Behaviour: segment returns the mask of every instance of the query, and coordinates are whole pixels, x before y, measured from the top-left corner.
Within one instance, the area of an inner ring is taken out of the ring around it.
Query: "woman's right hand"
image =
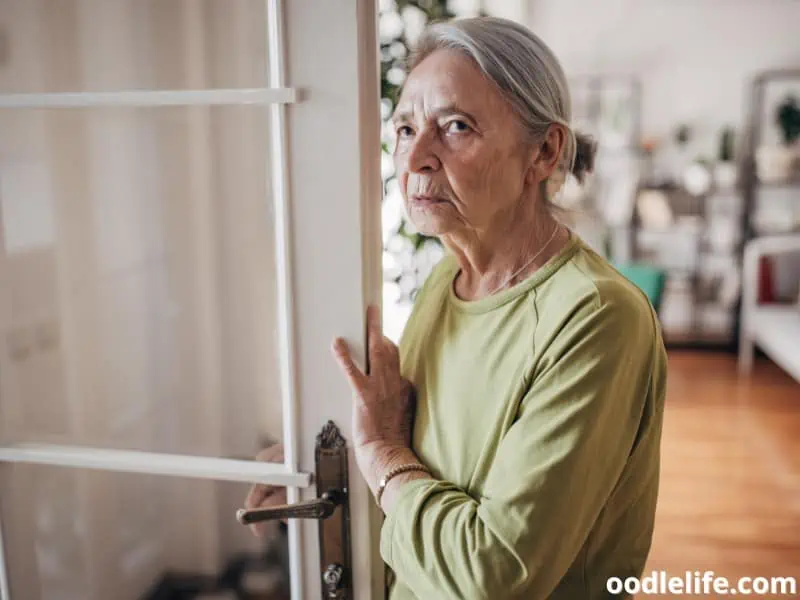
[[[271,507],[278,505],[283,505],[287,503],[286,488],[273,486],[264,484],[255,484],[252,487],[245,501],[245,507],[250,510],[254,509]],[[282,463],[284,460],[283,445],[279,443],[271,446],[258,453],[256,461],[267,462]],[[251,524],[249,526],[253,534],[259,537],[265,536],[271,526],[269,521],[265,521]]]

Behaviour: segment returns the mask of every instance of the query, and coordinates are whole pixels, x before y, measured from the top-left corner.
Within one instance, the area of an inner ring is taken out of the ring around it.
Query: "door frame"
[[[0,96],[0,109],[40,107],[89,110],[104,106],[173,106],[207,104],[268,104],[271,111],[271,164],[274,216],[281,383],[285,464],[277,465],[237,460],[43,444],[0,444],[0,480],[8,475],[4,463],[45,464],[61,467],[287,485],[289,502],[316,497],[313,482],[315,437],[329,419],[336,422],[346,439],[352,438],[352,393],[331,356],[330,343],[335,336],[346,338],[361,366],[366,364],[365,312],[368,304],[380,304],[382,281],[379,73],[376,2],[372,0],[345,0],[321,3],[317,0],[267,0],[270,88],[255,90],[160,90],[99,93],[9,94]],[[384,595],[383,565],[378,552],[380,515],[349,451],[351,535],[354,586],[356,598],[378,598]],[[292,560],[292,598],[312,598],[321,593],[316,521],[289,521],[289,549]],[[4,559],[14,548],[3,548],[0,523],[0,599],[11,600]]]

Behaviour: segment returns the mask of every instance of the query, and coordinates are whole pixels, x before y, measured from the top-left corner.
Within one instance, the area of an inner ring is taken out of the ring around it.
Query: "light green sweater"
[[[400,343],[402,373],[414,383],[419,395],[412,447],[437,480],[419,479],[403,484],[396,505],[386,517],[381,534],[381,555],[390,569],[391,600],[567,599],[588,600],[612,596],[605,590],[608,577],[640,576],[650,549],[659,479],[659,453],[666,378],[666,356],[655,314],[645,296],[576,236],[559,255],[519,285],[483,300],[468,302],[455,297],[452,284],[459,265],[449,254],[434,269],[419,294]]]

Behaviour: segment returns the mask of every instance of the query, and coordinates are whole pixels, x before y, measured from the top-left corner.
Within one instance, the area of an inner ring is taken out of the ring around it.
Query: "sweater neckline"
[[[495,309],[513,300],[535,288],[547,279],[574,255],[580,244],[579,237],[570,231],[569,239],[565,246],[545,264],[523,280],[507,289],[478,300],[465,300],[458,297],[455,291],[455,280],[460,271],[460,267],[456,259],[451,255],[452,266],[447,276],[448,288],[448,299],[451,305],[461,311],[473,313],[484,313]]]

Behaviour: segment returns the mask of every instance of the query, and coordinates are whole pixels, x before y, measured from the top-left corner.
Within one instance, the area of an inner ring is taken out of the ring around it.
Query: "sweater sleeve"
[[[419,598],[456,599],[511,598],[546,599],[574,561],[618,480],[634,445],[648,393],[657,333],[650,309],[628,301],[618,302],[603,300],[596,293],[581,303],[542,350],[518,409],[517,418],[498,443],[497,452],[481,497],[475,498],[447,481],[417,480],[405,483],[381,531],[381,555],[400,581]]]

